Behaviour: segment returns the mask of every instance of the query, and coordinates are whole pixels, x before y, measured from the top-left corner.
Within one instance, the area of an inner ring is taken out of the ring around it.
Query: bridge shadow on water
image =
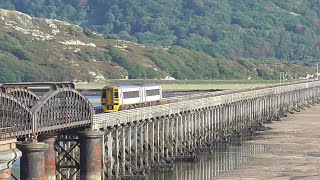
[[[254,155],[266,153],[274,148],[268,145],[258,144],[251,144],[249,141],[263,138],[264,133],[271,129],[264,126],[260,126],[257,130],[249,135],[244,136],[240,139],[234,140],[228,143],[216,144],[214,148],[211,152],[202,152],[198,154],[198,162],[193,162],[179,161],[174,163],[174,167],[173,171],[169,172],[162,172],[155,170],[148,173],[147,179],[150,180],[204,180],[217,179],[221,175],[233,170],[236,170],[240,167],[253,160]]]

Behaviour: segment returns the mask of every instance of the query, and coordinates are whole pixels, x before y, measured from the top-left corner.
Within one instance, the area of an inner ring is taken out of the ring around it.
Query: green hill
[[[220,57],[212,57],[204,53],[175,46],[171,46],[167,47],[154,45],[147,46],[132,42],[113,39],[107,39],[101,35],[75,25],[70,24],[62,21],[39,18],[34,18],[19,12],[0,9],[0,82],[43,81],[91,81],[99,79],[124,78],[128,77],[132,79],[156,78],[159,79],[169,76],[179,79],[277,79],[279,72],[286,72],[289,79],[296,75],[299,77],[304,77],[315,72],[315,68],[311,68],[307,66],[287,64],[280,64],[275,61],[271,62],[260,62],[252,60],[231,60]]]
[[[232,59],[247,58],[264,59],[270,61],[274,59],[279,59],[284,62],[314,62],[320,59],[319,37],[320,19],[320,1],[316,0],[237,0],[172,0],[168,1],[160,0],[101,0],[95,1],[81,0],[3,0],[0,3],[1,8],[14,9],[38,17],[54,18],[78,24],[101,33],[107,37],[118,38],[142,44],[155,44],[167,46],[180,46],[185,48],[204,52],[210,55],[227,57]]]

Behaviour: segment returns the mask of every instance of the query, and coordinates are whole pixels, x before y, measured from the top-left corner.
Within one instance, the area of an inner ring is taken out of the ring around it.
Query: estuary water
[[[199,153],[199,162],[189,162],[183,161],[174,163],[175,165],[173,172],[164,172],[154,171],[148,174],[148,180],[204,180],[217,179],[221,175],[230,171],[235,170],[245,164],[252,161],[254,155],[267,152],[270,148],[265,145],[258,145],[248,144],[244,142],[240,144],[235,144],[223,145],[217,146],[215,151],[211,153]]]
[[[175,168],[174,168],[173,172],[161,172],[154,170],[148,173],[147,179],[150,180],[204,180],[217,179],[221,175],[229,172],[230,171],[235,170],[248,162],[252,161],[254,155],[264,153],[269,151],[270,147],[263,145],[259,145],[249,144],[245,142],[241,143],[234,143],[226,145],[222,145],[216,146],[214,151],[210,153],[207,152],[198,154],[199,161],[195,162],[180,161],[174,163]],[[13,166],[12,170],[12,174],[18,179],[20,179],[20,175],[19,171],[20,167],[20,162],[16,161]]]
[[[90,102],[93,106],[94,107],[102,106],[101,105],[101,96],[86,96]]]

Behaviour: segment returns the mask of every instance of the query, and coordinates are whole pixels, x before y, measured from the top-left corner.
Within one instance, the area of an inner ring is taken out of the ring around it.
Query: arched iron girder
[[[38,102],[32,107],[31,111],[33,112],[34,116],[33,116],[37,133],[41,133],[51,131],[62,130],[62,129],[78,127],[85,126],[89,126],[92,121],[93,117],[93,108],[91,104],[87,98],[74,89],[70,88],[63,88],[56,90],[51,90],[38,100]]]
[[[12,96],[4,93],[0,93],[0,138],[5,138],[3,139],[22,136],[29,134],[33,134],[31,133],[35,130],[34,129],[32,125],[32,113],[29,107],[24,104],[24,103]]]
[[[30,108],[34,105],[35,105],[38,100],[39,100],[39,96],[34,93],[31,91],[27,89],[21,88],[15,88],[11,89],[7,89],[6,92],[6,93],[14,97],[19,100]]]
[[[0,86],[0,93],[6,93],[6,89],[4,87]]]

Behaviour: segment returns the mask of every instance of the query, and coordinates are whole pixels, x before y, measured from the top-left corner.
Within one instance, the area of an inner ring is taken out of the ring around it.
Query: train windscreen
[[[101,98],[106,98],[107,97],[106,92],[104,89],[102,92]]]

